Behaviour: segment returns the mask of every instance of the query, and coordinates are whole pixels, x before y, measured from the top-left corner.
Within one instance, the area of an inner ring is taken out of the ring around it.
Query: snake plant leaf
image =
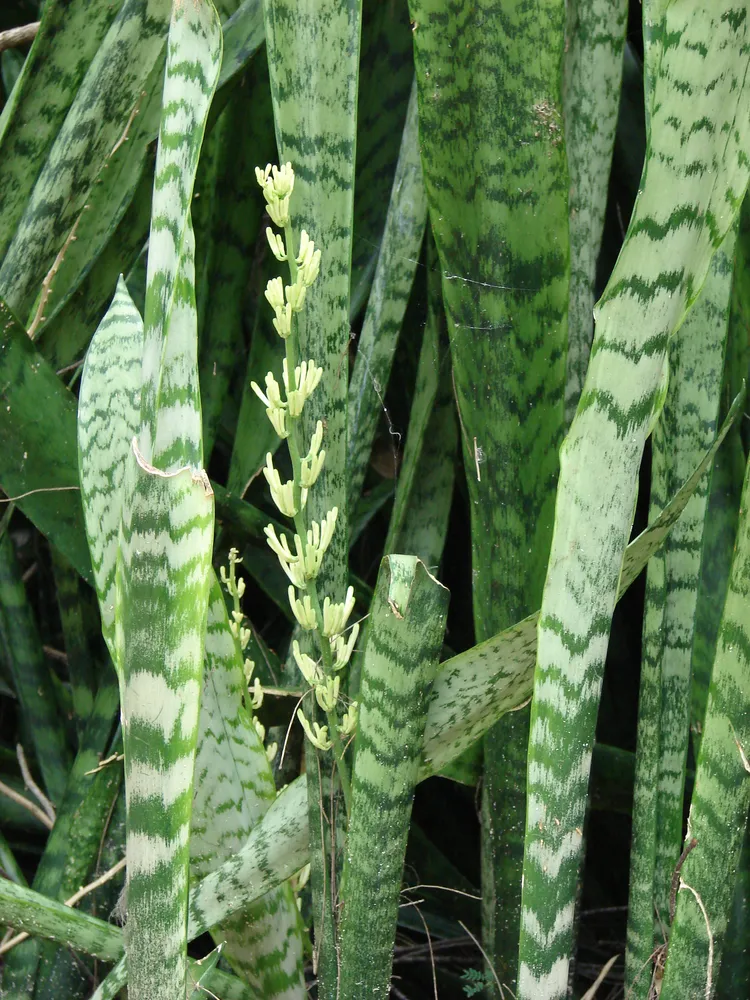
[[[404,552],[415,554],[429,567],[437,567],[442,556],[452,495],[458,430],[456,421],[452,374],[439,271],[437,260],[433,259],[434,241],[428,241],[427,318],[421,348],[406,440],[385,547],[385,553]]]
[[[106,962],[116,961],[123,954],[123,933],[121,928],[18,885],[4,878],[0,883],[0,911],[2,921],[26,932],[68,945]],[[214,976],[206,985],[227,1000],[259,1000],[256,994],[234,977],[217,971]],[[121,960],[122,971],[114,978],[108,976],[95,995],[115,997],[126,981],[124,973],[125,962]],[[103,988],[106,983],[112,984],[119,982],[113,994]],[[200,974],[200,966],[192,974]],[[191,962],[191,972],[197,963]],[[22,890],[14,893],[13,888]]]
[[[68,2],[54,0],[45,5],[39,30],[18,81],[0,119],[0,260],[4,257],[50,149],[89,67],[117,12],[116,4],[99,5],[93,10],[87,0]]]
[[[29,518],[67,557],[84,579],[92,581],[91,564],[85,541],[76,474],[75,437],[76,400],[36,351],[25,330],[0,299],[1,332],[0,373],[2,380],[0,399],[4,416],[0,424],[0,484],[5,492]]]
[[[397,166],[375,272],[348,392],[347,465],[352,509],[360,494],[369,456],[390,375],[391,366],[414,278],[424,234],[427,212],[418,142],[417,95],[415,82],[412,87]]]
[[[425,733],[425,744],[420,779],[436,773],[478,739],[496,719],[522,705],[531,695],[536,653],[539,616],[538,612],[508,629],[441,664],[433,690]],[[618,597],[627,590],[662,544],[693,494],[737,417],[742,411],[744,394],[736,398],[716,439],[691,476],[657,518],[626,549],[619,583]]]
[[[71,758],[48,663],[44,659],[41,641],[32,609],[28,599],[11,539],[6,531],[0,540],[0,638],[10,670],[13,688],[18,699],[24,728],[30,739],[46,792],[53,803],[58,804],[63,795],[71,762]]]
[[[276,796],[271,767],[248,710],[242,705],[247,693],[238,641],[232,633],[221,588],[214,574],[211,585],[205,644],[205,659],[196,762],[196,781],[190,841],[192,879],[201,879],[240,850]],[[256,902],[238,911],[211,932],[218,944],[224,942],[224,955],[237,973],[263,998],[304,998],[303,958],[297,908],[288,883],[270,891]]]
[[[356,137],[357,94],[361,19],[361,0],[336,0],[324,6],[316,0],[269,0],[264,4],[267,48],[279,159],[291,162],[296,171],[293,211],[294,227],[306,230],[323,253],[320,276],[308,293],[298,328],[301,358],[312,358],[327,374],[305,406],[303,421],[307,440],[319,419],[325,422],[326,463],[306,504],[308,519],[320,521],[334,505],[338,510],[337,526],[318,580],[319,589],[333,601],[342,600],[347,584],[349,501],[346,463],[347,427],[349,322]],[[332,884],[325,871],[331,854],[318,839],[329,835],[320,826],[320,787],[331,775],[319,779],[317,766],[307,770],[313,846],[311,853],[313,902],[319,958],[318,969],[321,996],[333,989],[337,974],[334,941],[334,915],[324,886]]]
[[[421,151],[431,220],[443,272],[443,288],[471,514],[474,626],[480,642],[532,612],[540,601],[552,530],[558,447],[563,433],[569,273],[568,246],[568,171],[562,123],[562,85],[566,3],[550,0],[534,7],[490,0],[464,7],[439,0],[411,0],[419,99]],[[484,815],[504,803],[502,824],[483,823],[484,937],[501,981],[515,988],[525,796],[526,719],[516,716],[491,733],[485,745]]]
[[[341,930],[341,964],[340,997],[347,999],[388,994],[405,851],[429,698],[444,634],[449,593],[415,556],[392,555],[383,558],[373,600],[360,691],[351,810],[341,892],[344,908]]]
[[[646,686],[639,700],[639,731],[633,820],[627,965],[629,982],[637,996],[647,997],[651,977],[643,973],[663,933],[654,913],[664,922],[668,913],[672,874],[681,850],[684,807],[684,788],[690,728],[691,662],[700,573],[701,541],[705,528],[711,476],[702,479],[649,571],[645,613],[643,682]],[[718,424],[727,338],[735,234],[732,230],[715,256],[699,297],[669,347],[670,372],[669,387],[662,414],[652,436],[652,509],[658,509],[681,481],[714,436]],[[652,569],[659,575],[659,587],[652,580]]]
[[[116,563],[122,512],[124,477],[129,445],[138,429],[141,372],[140,367],[143,350],[143,322],[121,277],[113,301],[94,337],[87,353],[79,398],[78,421],[79,463],[82,500],[86,530],[99,600],[103,635],[115,663],[114,634]]]
[[[670,937],[662,990],[664,1000],[711,997],[718,973],[750,803],[750,765],[745,751],[750,743],[750,664],[747,625],[750,612],[750,518],[747,513],[750,502],[750,466],[744,482],[740,519],[728,592],[718,641],[688,823],[686,846],[694,839],[698,842],[685,861],[680,872],[676,914]]]
[[[54,369],[63,369],[74,363],[85,351],[116,293],[120,276],[129,272],[147,240],[150,220],[153,183],[153,165],[152,160],[144,171],[127,210],[93,265],[75,288],[66,291],[65,295],[51,303],[47,320],[41,327],[36,341],[40,351]],[[59,275],[54,287],[55,293],[60,286]]]
[[[567,4],[566,48],[563,98],[566,145],[570,178],[569,215],[570,263],[570,291],[568,315],[567,369],[565,392],[565,416],[567,425],[572,421],[585,377],[593,333],[594,287],[608,191],[610,166],[617,122],[628,6],[626,0],[574,0]]]
[[[213,496],[205,475],[188,468],[165,474],[145,462],[134,444],[126,466],[122,520],[115,585],[115,652],[120,671],[128,814],[127,846],[128,866],[128,963],[131,995],[137,998],[170,998],[185,989],[187,962],[185,935],[190,822],[213,527]]]
[[[115,661],[120,669],[127,797],[128,915],[128,968],[131,996],[138,1000],[173,997],[185,990],[187,972],[186,931],[190,824],[213,533],[213,493],[202,465],[201,420],[198,381],[193,230],[190,219],[190,204],[205,123],[219,71],[222,35],[216,11],[210,3],[174,6],[170,25],[149,251],[139,433],[126,459],[120,534],[115,577]]]
[[[198,386],[193,382],[197,333],[194,291],[194,240],[189,211],[207,115],[218,79],[222,53],[222,33],[215,10],[210,2],[186,6],[188,13],[172,18],[163,96],[163,108],[156,165],[147,278],[139,447],[147,462],[169,471],[189,463],[199,469],[202,465],[200,410],[190,403],[198,397]]]
[[[0,288],[9,303],[23,319],[27,318],[44,278],[82,210],[90,190],[113,148],[122,134],[164,43],[171,5],[168,0],[125,0],[99,46],[37,178],[0,268]]]
[[[529,753],[529,792],[525,848],[519,984],[519,1000],[548,1000],[565,995],[573,931],[575,889],[580,860],[590,756],[609,630],[628,533],[632,523],[639,465],[645,441],[662,401],[665,358],[668,344],[700,290],[713,255],[734,220],[748,181],[750,126],[746,114],[747,90],[746,13],[739,16],[731,5],[672,3],[665,8],[665,24],[671,45],[665,46],[655,81],[649,144],[642,184],[623,250],[598,308],[596,332],[587,379],[573,424],[561,451],[561,471],[554,536],[541,613]]]
[[[350,318],[353,322],[366,302],[372,282],[384,229],[413,79],[413,44],[407,4],[363,0],[358,92],[355,195],[354,204],[354,234],[352,252]]]

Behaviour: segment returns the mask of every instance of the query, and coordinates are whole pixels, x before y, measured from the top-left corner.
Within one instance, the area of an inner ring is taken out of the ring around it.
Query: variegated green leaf
[[[140,366],[143,350],[143,322],[127,290],[124,280],[120,279],[115,297],[90,346],[86,359],[79,398],[78,423],[79,466],[83,512],[100,609],[103,635],[116,665],[114,645],[115,575],[122,508],[125,467],[130,444],[138,429],[141,370]]]
[[[443,640],[449,594],[416,557],[394,555],[383,558],[373,601],[360,690],[352,799],[341,891],[343,910],[340,951],[341,975],[338,991],[343,1000],[388,994],[389,990],[404,857],[430,693]]]
[[[750,467],[744,483],[740,518],[729,586],[721,624],[687,830],[686,846],[694,839],[697,843],[680,870],[676,913],[670,939],[661,996],[666,1000],[700,1000],[714,995],[750,803],[750,765],[746,751],[750,743],[750,639],[747,632],[750,613]]]
[[[91,187],[124,129],[164,43],[171,4],[168,0],[124,0],[88,68],[84,79],[50,149],[0,267],[0,288],[9,303],[24,321],[27,317],[45,276],[82,210]]]
[[[85,0],[70,2],[52,0],[45,5],[39,30],[20,77],[0,119],[0,260],[4,257],[45,160],[88,69],[118,10],[115,4],[98,5],[94,8]]]
[[[706,518],[710,478],[703,479],[649,570],[644,633],[644,658],[639,705],[639,731],[634,798],[629,917],[628,981],[636,996],[646,998],[650,987],[649,962],[655,946],[661,942],[668,917],[672,874],[681,850],[684,807],[683,799],[689,737],[692,652],[700,570],[701,542]],[[652,436],[652,510],[658,510],[702,453],[715,434],[718,423],[726,342],[735,234],[730,232],[714,259],[699,297],[669,348],[670,387],[660,419]]]
[[[122,518],[115,587],[115,654],[121,673],[121,710],[123,723],[127,801],[128,910],[127,941],[131,998],[154,1000],[172,998],[185,988],[187,965],[185,932],[188,888],[189,835],[213,527],[213,496],[204,474],[187,467],[167,474],[144,462],[135,442],[126,463]]]
[[[622,253],[597,311],[597,327],[587,378],[573,425],[562,449],[555,531],[541,614],[529,756],[529,783],[520,946],[519,997],[523,1000],[550,1000],[566,995],[577,876],[580,862],[590,756],[609,630],[627,538],[633,517],[638,468],[647,434],[662,402],[666,347],[704,281],[712,257],[736,215],[748,180],[750,129],[747,113],[747,9],[731,3],[678,3],[665,7],[666,32],[671,44],[665,46],[655,81],[649,146],[642,185]]]
[[[346,463],[350,273],[351,269],[358,71],[361,22],[361,0],[333,0],[325,5],[316,0],[265,0],[266,38],[279,159],[290,162],[295,170],[294,226],[305,230],[323,253],[321,271],[314,287],[309,290],[298,327],[300,358],[313,359],[326,374],[305,408],[303,422],[307,441],[319,419],[324,421],[326,462],[306,505],[308,519],[320,521],[334,505],[338,510],[337,527],[318,578],[318,589],[336,602],[343,598],[347,583],[349,499]],[[330,886],[330,852],[324,844],[329,832],[325,823],[321,829],[321,787],[326,796],[332,760],[316,757],[315,766],[308,768],[313,903],[321,996],[333,990],[337,976],[334,915],[325,885]]]
[[[585,377],[593,333],[594,286],[609,184],[609,171],[616,128],[622,72],[622,56],[628,8],[627,0],[570,0],[567,5],[566,50],[564,65],[564,89],[563,98],[566,146],[570,179],[569,211],[570,275],[565,415],[568,425],[573,418]]]
[[[382,410],[394,355],[417,265],[424,232],[427,210],[418,144],[417,95],[415,83],[412,89],[394,182],[372,287],[349,386],[347,460],[350,496],[354,505],[360,494],[379,415]]]
[[[205,644],[205,658],[190,844],[192,877],[199,880],[238,853],[277,795],[267,755],[243,701],[248,697],[238,641],[231,632],[226,608],[219,583],[214,575],[211,587]],[[274,889],[250,906],[240,909],[212,931],[215,941],[224,944],[224,956],[236,971],[265,999],[304,997],[304,980],[299,919],[292,891],[287,884]]]

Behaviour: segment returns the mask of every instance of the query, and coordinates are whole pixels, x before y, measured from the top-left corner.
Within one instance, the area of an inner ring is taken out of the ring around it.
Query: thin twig
[[[693,837],[685,847],[682,852],[675,867],[672,878],[669,907],[670,921],[670,927],[674,922],[676,903],[676,897],[680,882],[680,872],[683,865],[688,856],[697,845],[698,841]]]
[[[36,312],[27,332],[30,339],[34,340],[39,327],[45,319],[44,313],[52,291],[52,283],[59,270],[69,246],[76,240],[76,232],[83,214],[82,210],[72,227],[67,237],[42,283],[40,298]],[[83,206],[85,210],[89,206]]]
[[[33,778],[30,771],[22,745],[19,742],[16,746],[16,753],[19,765],[24,782],[28,790],[32,792],[37,799],[40,805],[54,825],[56,814],[54,807],[51,802],[43,793]]]
[[[126,859],[124,858],[115,865],[92,882],[81,888],[68,899],[64,901],[64,905],[71,907],[87,895],[104,884],[112,878],[124,868],[126,864]],[[0,956],[6,953],[16,946],[29,938],[30,934],[27,932],[22,932],[1,945],[0,948]]]
[[[68,660],[67,652],[62,651],[48,645],[43,645],[42,648],[44,653],[51,658],[67,664]]]
[[[54,823],[39,806],[1,781],[0,782],[0,792],[13,801],[33,814],[48,830],[52,829]]]
[[[700,909],[705,921],[708,939],[707,979],[705,993],[706,1000],[710,1000],[712,991],[712,983],[714,952],[713,937],[708,915],[703,902],[698,892],[691,886],[682,879],[680,879],[680,888],[686,888],[692,893]]]
[[[437,983],[435,962],[431,938],[427,924],[418,906],[416,906],[416,911],[423,925],[427,939],[430,956],[434,995],[434,1000],[439,1000],[438,993]]]
[[[0,32],[0,52],[4,50],[21,46],[33,41],[37,34],[41,23],[38,21],[21,26],[13,28]]]
[[[447,886],[428,884],[419,884],[407,887],[402,889],[401,892],[404,893],[417,890],[418,889],[436,889],[449,892],[475,900],[481,901],[482,897],[479,895],[473,894]]]

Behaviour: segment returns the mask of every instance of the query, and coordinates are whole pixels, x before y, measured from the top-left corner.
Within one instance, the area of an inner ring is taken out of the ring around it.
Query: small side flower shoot
[[[264,295],[274,312],[274,328],[285,343],[282,388],[270,372],[265,377],[265,392],[254,382],[250,385],[267,410],[266,414],[278,436],[287,442],[293,472],[291,480],[283,483],[269,452],[263,472],[274,502],[280,513],[293,520],[295,531],[291,541],[271,524],[265,528],[266,539],[290,582],[289,599],[292,612],[301,629],[314,633],[320,655],[318,661],[302,652],[296,639],[293,645],[294,659],[328,721],[325,727],[309,720],[301,710],[296,713],[310,743],[323,753],[333,748],[348,809],[350,794],[348,777],[341,737],[351,737],[356,721],[356,703],[349,705],[340,721],[338,712],[340,681],[338,674],[350,661],[360,626],[346,627],[355,605],[353,591],[350,587],[343,602],[335,603],[326,595],[322,602],[315,582],[334,533],[339,510],[334,506],[320,522],[306,520],[305,511],[308,491],[315,486],[325,462],[323,421],[318,421],[309,443],[304,443],[301,419],[305,405],[321,381],[323,370],[311,359],[299,361],[294,317],[304,309],[308,289],[315,283],[320,271],[321,253],[305,230],[300,233],[298,249],[290,215],[290,201],[294,186],[294,172],[289,162],[279,167],[268,164],[264,169],[256,168],[256,178],[262,190],[271,220],[283,233],[266,228],[266,235],[273,257],[289,266],[290,284],[277,277],[269,281]]]

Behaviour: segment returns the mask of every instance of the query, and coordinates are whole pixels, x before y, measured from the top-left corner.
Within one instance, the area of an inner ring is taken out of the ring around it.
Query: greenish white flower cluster
[[[236,568],[242,561],[236,548],[230,548],[228,555],[229,570],[225,566],[220,566],[220,578],[233,602],[229,625],[232,633],[239,643],[241,651],[245,654],[251,635],[250,630],[244,625],[245,617],[241,609],[241,599],[245,591],[245,580],[237,577]],[[251,709],[255,712],[262,706],[264,694],[259,678],[253,676],[255,664],[249,657],[244,656],[243,671],[249,690]],[[264,743],[266,734],[265,728],[253,714],[253,723],[261,742]],[[278,748],[277,742],[266,746],[266,753],[269,761],[274,761]]]
[[[267,541],[288,578],[290,607],[301,628],[316,634],[321,655],[320,662],[303,652],[295,639],[293,654],[301,673],[314,692],[317,703],[328,718],[328,726],[309,721],[301,709],[297,714],[308,738],[320,751],[335,748],[339,737],[351,735],[356,725],[356,703],[351,704],[340,721],[336,712],[341,688],[338,674],[349,662],[359,631],[359,625],[347,626],[355,605],[351,586],[343,602],[335,603],[326,595],[321,607],[315,582],[335,530],[338,512],[334,506],[321,521],[305,522],[304,513],[309,490],[314,486],[324,466],[323,423],[318,421],[307,447],[303,447],[301,418],[305,404],[319,384],[324,371],[311,359],[298,361],[294,317],[304,309],[307,291],[319,276],[321,253],[305,230],[301,232],[297,251],[290,219],[290,203],[295,177],[289,162],[279,167],[268,164],[264,170],[256,167],[256,178],[263,191],[269,216],[284,234],[265,229],[269,245],[277,261],[288,263],[291,283],[287,284],[279,277],[269,280],[265,295],[274,312],[274,327],[286,346],[281,386],[270,371],[265,378],[265,392],[254,382],[250,385],[266,408],[266,414],[278,436],[287,442],[293,470],[292,479],[283,482],[269,452],[263,472],[274,503],[282,514],[294,520],[295,532],[291,540],[271,524],[265,530]]]

